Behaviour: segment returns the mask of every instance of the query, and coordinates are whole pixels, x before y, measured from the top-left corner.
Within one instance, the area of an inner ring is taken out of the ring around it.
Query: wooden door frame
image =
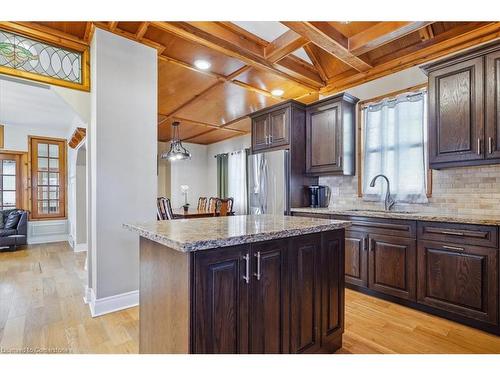
[[[13,155],[11,156],[16,158],[16,176],[18,177],[16,180],[16,208],[26,210],[28,209],[27,194],[28,185],[27,182],[27,157],[28,153],[22,151],[0,150],[0,159],[4,160],[3,156]]]

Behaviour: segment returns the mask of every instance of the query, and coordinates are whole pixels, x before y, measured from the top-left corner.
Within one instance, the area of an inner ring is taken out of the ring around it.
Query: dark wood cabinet
[[[352,226],[345,232],[345,283],[348,287],[466,324],[496,334],[500,334],[500,279],[499,230],[497,226],[429,221],[421,221],[293,212],[296,216],[331,218],[352,221]]]
[[[269,115],[265,114],[252,119],[252,147],[254,151],[265,149],[268,147],[269,121]]]
[[[248,353],[248,310],[249,290],[247,282],[243,278],[246,272],[247,262],[250,256],[250,246],[243,246],[221,250],[202,252],[196,254],[194,282],[195,309],[194,330],[194,351],[201,354],[208,353],[228,354],[237,353]]]
[[[328,352],[332,352],[341,347],[341,337],[344,330],[344,236],[340,231],[338,232],[331,232],[323,236],[322,241],[320,262],[321,284],[321,345]]]
[[[297,353],[316,352],[320,346],[320,316],[321,281],[320,276],[321,258],[321,237],[315,234],[299,237],[291,243],[290,254],[291,296],[290,300],[291,306],[291,325],[290,329],[291,347],[291,353]]]
[[[468,245],[449,245],[448,243],[427,241],[419,241],[418,250],[418,303],[438,309],[447,313],[487,323],[496,326],[498,325],[498,249],[487,248]]]
[[[288,332],[287,325],[289,311],[286,307],[288,303],[286,271],[287,240],[279,240],[255,244],[252,249],[251,273],[253,278],[251,285],[250,320],[250,353],[283,353],[287,351]]]
[[[485,73],[487,78],[486,81],[486,98],[485,102],[486,108],[486,159],[500,159],[500,51],[495,51],[486,55]]]
[[[270,144],[274,147],[284,146],[289,144],[289,135],[290,127],[288,123],[290,120],[290,113],[291,109],[288,107],[281,109],[277,110],[270,113],[270,123],[269,138]]]
[[[306,116],[306,173],[310,175],[335,175],[339,174],[348,175],[353,175],[355,172],[355,104],[359,100],[345,93],[322,100],[308,106]]]
[[[192,277],[193,290],[192,321],[192,353],[251,353],[255,354],[272,353],[300,353],[333,352],[341,347],[344,325],[344,230],[325,232],[226,248],[202,251],[193,254],[194,273]]]
[[[291,137],[295,131],[299,133],[304,126],[304,121],[305,105],[291,100],[256,112],[250,115],[252,122],[252,153],[288,148],[291,147]]]
[[[412,238],[408,238],[376,234],[369,234],[369,288],[376,291],[389,295],[408,300],[415,300],[416,294],[416,241]]]
[[[365,287],[368,286],[368,236],[366,233],[355,231],[346,231],[345,240],[345,278],[346,282],[351,284]]]
[[[484,130],[483,78],[483,59],[480,57],[432,71],[429,75],[429,161],[431,166],[440,163],[479,160],[483,159]]]
[[[423,69],[428,74],[429,92],[428,136],[429,140],[429,164],[431,168],[437,169],[451,167],[500,163],[499,110],[498,111],[499,95],[500,43],[496,42],[474,49],[453,57],[427,65]]]

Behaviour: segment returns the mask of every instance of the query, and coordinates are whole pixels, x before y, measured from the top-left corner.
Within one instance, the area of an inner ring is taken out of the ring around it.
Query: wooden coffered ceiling
[[[90,43],[95,26],[158,49],[158,139],[164,141],[170,140],[170,125],[173,120],[181,121],[180,134],[185,141],[203,144],[212,143],[250,132],[250,122],[247,115],[254,111],[292,98],[305,103],[317,100],[320,95],[337,92],[427,61],[500,37],[500,22],[312,22],[282,21],[283,32],[271,40],[266,40],[231,22],[45,22],[19,23],[41,32],[74,38],[85,43]],[[211,62],[210,70],[201,70],[193,64],[198,58]],[[271,93],[275,88],[285,91],[281,97],[275,97]],[[301,48],[307,55],[307,61],[296,55]]]

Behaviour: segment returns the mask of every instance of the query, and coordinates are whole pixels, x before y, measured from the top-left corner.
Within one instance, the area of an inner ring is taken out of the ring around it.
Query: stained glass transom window
[[[82,83],[82,53],[77,51],[72,51],[51,45],[0,29],[0,65],[22,71],[33,73],[74,83]]]

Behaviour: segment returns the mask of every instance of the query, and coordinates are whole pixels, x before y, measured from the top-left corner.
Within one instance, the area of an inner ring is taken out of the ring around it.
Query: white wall
[[[189,185],[188,202],[192,207],[196,207],[199,196],[207,196],[207,159],[209,158],[207,152],[208,146],[188,143],[183,143],[184,147],[189,150],[192,156],[191,159],[185,160],[167,161],[170,165],[170,196],[173,210],[177,209],[184,205],[184,197],[181,192],[180,185]]]
[[[92,295],[91,308],[96,315],[137,304],[139,280],[139,236],[122,228],[122,224],[155,220],[156,216],[157,175],[156,166],[157,144],[157,55],[154,49],[97,28],[91,44],[92,59],[91,124],[87,137],[87,153],[90,159],[90,214],[91,258]]]

